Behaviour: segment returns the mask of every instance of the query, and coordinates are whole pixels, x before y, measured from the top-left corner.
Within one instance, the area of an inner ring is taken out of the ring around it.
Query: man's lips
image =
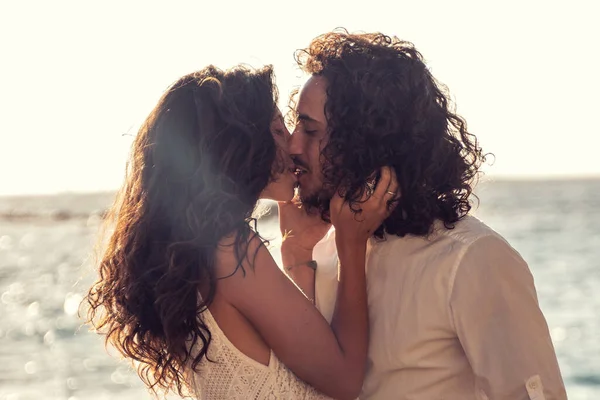
[[[296,164],[294,167],[294,171],[293,171],[296,176],[299,177],[304,174],[309,172],[308,169]]]
[[[307,172],[306,170],[298,169],[297,168],[294,172],[295,175],[298,179],[305,175]]]
[[[310,170],[307,166],[306,164],[300,157],[296,156],[291,156],[294,167],[294,174],[299,177],[300,176],[309,172]]]

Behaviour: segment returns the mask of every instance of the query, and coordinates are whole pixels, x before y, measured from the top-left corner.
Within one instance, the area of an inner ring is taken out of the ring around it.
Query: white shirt
[[[566,399],[566,393],[545,319],[539,307],[533,279],[528,266],[516,251],[499,235],[474,217],[468,216],[448,230],[439,222],[429,237],[407,235],[403,238],[391,235],[385,240],[370,239],[366,263],[370,327],[370,338],[367,371],[360,399],[451,400],[521,400],[543,400]],[[337,292],[337,255],[335,245],[335,232],[333,228],[312,252],[318,263],[315,285],[316,305],[329,322],[332,316]]]

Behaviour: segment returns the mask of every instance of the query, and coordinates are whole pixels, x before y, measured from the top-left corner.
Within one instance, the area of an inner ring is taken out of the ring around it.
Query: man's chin
[[[302,190],[302,187],[299,187],[298,194],[300,200],[303,206],[310,212],[314,212],[318,211],[321,212],[329,209],[329,203],[332,196],[330,195],[323,189],[311,192],[306,190]]]

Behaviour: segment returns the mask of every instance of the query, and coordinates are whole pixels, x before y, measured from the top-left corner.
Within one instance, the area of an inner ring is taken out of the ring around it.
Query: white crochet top
[[[331,398],[322,394],[299,378],[282,363],[271,350],[269,365],[267,366],[252,359],[237,349],[228,339],[218,325],[211,312],[207,310],[201,314],[204,322],[212,334],[212,339],[208,349],[208,358],[215,362],[210,362],[204,357],[193,373],[190,368],[188,377],[193,395],[196,399],[224,400],[300,399],[309,400],[323,400]]]

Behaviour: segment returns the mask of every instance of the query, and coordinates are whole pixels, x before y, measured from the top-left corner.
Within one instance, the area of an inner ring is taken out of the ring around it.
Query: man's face
[[[323,191],[323,179],[321,159],[321,151],[327,143],[327,122],[325,114],[326,90],[326,81],[323,77],[312,76],[305,84],[300,92],[296,109],[296,124],[289,145],[289,150],[298,170],[299,194],[303,203],[315,206],[325,197],[330,198]]]

